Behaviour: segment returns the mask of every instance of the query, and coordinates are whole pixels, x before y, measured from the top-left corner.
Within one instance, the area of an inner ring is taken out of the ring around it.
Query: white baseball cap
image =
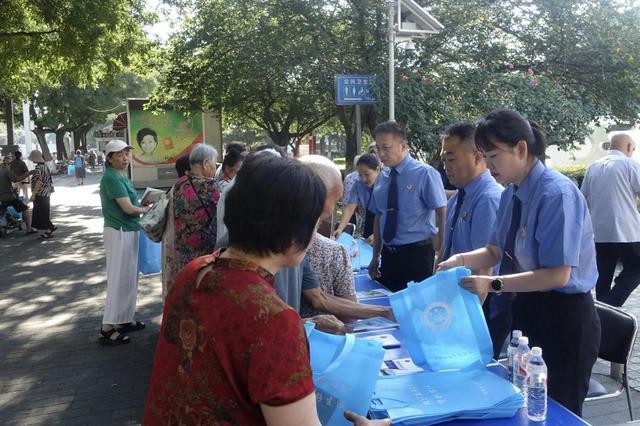
[[[130,146],[123,141],[121,140],[111,140],[106,144],[105,149],[105,155],[109,156],[108,155],[113,152],[117,152],[121,151],[125,149],[131,149],[131,146]]]

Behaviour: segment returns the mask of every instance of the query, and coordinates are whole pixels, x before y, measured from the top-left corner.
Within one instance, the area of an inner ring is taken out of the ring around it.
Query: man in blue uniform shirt
[[[439,256],[442,261],[456,254],[468,252],[485,246],[489,241],[493,229],[503,187],[494,180],[487,168],[483,155],[476,147],[474,137],[475,127],[472,123],[462,122],[454,125],[445,131],[442,140],[442,158],[446,175],[449,181],[459,190],[448,200],[444,243]],[[511,321],[509,309],[513,294],[494,295],[490,293],[483,304],[483,308],[494,346],[494,356],[498,357],[503,344],[509,332]],[[492,275],[498,272],[497,267],[473,271],[477,275]]]
[[[379,158],[387,168],[379,175],[373,190],[370,209],[376,213],[374,224],[374,249],[373,258],[369,267],[369,273],[374,278],[380,278],[381,282],[391,290],[396,291],[406,288],[408,282],[413,281],[419,282],[432,275],[435,251],[431,238],[437,234],[439,243],[443,240],[446,205],[446,198],[442,181],[438,172],[432,167],[413,159],[408,152],[408,145],[404,129],[393,120],[378,125],[373,132]],[[381,255],[382,259],[380,271],[377,266]],[[436,227],[435,218],[436,213],[440,227]]]

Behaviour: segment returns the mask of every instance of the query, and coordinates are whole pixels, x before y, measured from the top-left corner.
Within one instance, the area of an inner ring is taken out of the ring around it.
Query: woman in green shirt
[[[100,193],[104,224],[104,235],[107,269],[107,293],[101,331],[100,344],[115,345],[128,343],[130,338],[122,333],[144,329],[145,324],[134,319],[137,298],[139,225],[139,216],[148,209],[140,207],[136,190],[124,173],[130,162],[130,146],[119,140],[111,140],[105,147],[106,161],[104,173],[100,183]]]

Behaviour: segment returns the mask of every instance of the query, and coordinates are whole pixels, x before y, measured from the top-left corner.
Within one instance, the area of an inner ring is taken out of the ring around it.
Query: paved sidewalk
[[[14,231],[6,238],[0,239],[0,425],[58,424],[65,425],[88,424],[123,425],[140,424],[161,317],[161,287],[158,275],[140,279],[137,319],[147,322],[146,330],[131,334],[131,344],[115,347],[104,347],[97,344],[106,286],[104,254],[98,184],[101,174],[89,173],[84,186],[76,186],[74,177],[58,176],[54,179],[56,190],[52,198],[52,220],[60,228],[52,240],[43,240]],[[628,420],[625,397],[585,404],[585,418],[596,426],[623,423]],[[633,385],[640,388],[640,352],[636,351],[632,368]],[[640,315],[640,295],[634,294],[627,307],[636,315]],[[632,395],[636,411],[640,417],[640,393],[634,390]]]
[[[8,238],[0,239],[0,425],[51,424],[138,424],[141,420],[161,316],[161,284],[158,276],[140,278],[137,319],[147,322],[147,329],[131,334],[131,344],[115,347],[104,347],[97,344],[106,288],[105,263],[98,184],[101,174],[89,174],[83,186],[76,186],[74,177],[60,176],[54,179],[56,191],[52,197],[52,221],[59,227],[54,239],[43,240],[14,231]]]

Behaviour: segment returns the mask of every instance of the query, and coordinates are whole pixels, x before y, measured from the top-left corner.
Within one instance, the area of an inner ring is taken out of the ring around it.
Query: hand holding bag
[[[493,354],[491,340],[478,297],[459,286],[460,279],[471,274],[468,269],[460,267],[438,273],[419,284],[411,283],[408,288],[390,295],[389,299],[404,342],[415,364],[428,370],[435,371],[466,368],[472,365],[484,366],[490,362]]]
[[[366,415],[371,402],[371,398],[378,378],[380,366],[385,355],[381,343],[365,339],[356,339],[354,334],[334,335],[315,330],[313,323],[306,322],[305,326],[309,342],[314,385],[316,386],[317,410],[322,426],[352,425],[343,416],[344,411],[352,411],[362,415]]]

